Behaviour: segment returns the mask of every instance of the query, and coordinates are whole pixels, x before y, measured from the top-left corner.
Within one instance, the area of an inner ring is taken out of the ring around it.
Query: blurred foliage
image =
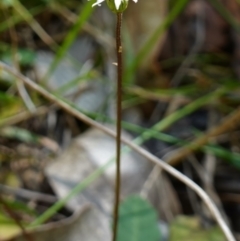
[[[169,241],[192,241],[190,240],[198,241],[226,241],[226,239],[222,233],[222,232],[219,227],[215,227],[205,228],[201,227],[201,225],[200,221],[197,217],[179,216],[173,222],[170,227],[170,237]]]
[[[3,119],[21,111],[23,108],[23,104],[21,100],[21,98],[7,94],[3,92],[0,92],[0,119]]]
[[[160,233],[158,225],[157,216],[156,212],[147,201],[137,196],[132,196],[124,200],[120,206],[118,236],[117,241],[144,241],[146,240],[151,241],[155,241],[160,240]]]
[[[136,54],[132,49],[134,45],[128,35],[126,39],[126,57],[124,77],[124,102],[126,109],[144,103],[153,101],[158,102],[164,99],[169,103],[177,96],[181,96],[188,101],[170,114],[165,116],[151,128],[145,128],[124,122],[123,127],[139,135],[134,141],[139,145],[152,138],[177,146],[188,146],[190,142],[162,132],[172,126],[179,120],[211,104],[222,113],[228,114],[238,107],[240,102],[239,94],[240,90],[239,83],[231,65],[231,56],[228,52],[208,53],[197,53],[194,60],[192,72],[184,78],[183,84],[177,87],[172,87],[169,83],[162,87],[139,88],[135,86],[138,68],[148,55],[152,48],[166,32],[174,22],[184,11],[189,0],[170,0],[169,5],[169,11],[164,20]],[[45,76],[45,83],[65,56],[75,62],[68,53],[69,48],[79,35],[85,24],[89,22],[94,10],[91,6],[92,2],[77,0],[0,0],[0,60],[12,64],[16,61],[21,72],[32,68],[36,57],[36,50],[43,48],[55,53],[55,57]],[[146,202],[138,197],[132,197],[123,202],[120,211],[120,232],[119,241],[125,240],[125,234],[133,240],[157,240],[159,236],[157,225],[157,215],[151,206]],[[65,7],[76,15],[75,22],[65,26],[67,30],[59,42],[48,46],[40,44],[30,47],[22,43],[16,47],[13,40],[10,44],[9,30],[17,31],[23,26],[32,29],[34,38],[37,38],[36,25],[39,21],[38,17],[50,12],[57,18],[63,18],[56,10],[55,5]],[[179,240],[215,240],[219,241],[225,240],[218,228],[203,229],[198,219],[182,217],[176,220],[171,226],[171,241]],[[0,72],[0,121],[27,110],[20,96],[14,79]],[[74,189],[65,199],[58,202],[47,210],[45,215],[39,217],[25,206],[15,200],[8,205],[15,211],[21,210],[37,220],[32,225],[40,225],[59,211],[72,196],[88,187],[93,181],[97,179],[110,164],[110,163],[93,173]],[[235,167],[240,168],[240,154],[217,144],[202,146],[201,151],[213,154],[217,157],[228,162]],[[38,144],[39,136],[23,128],[9,127],[0,131],[1,138],[12,139],[31,144]],[[82,73],[76,78],[59,88],[55,93],[57,97],[62,99],[67,90],[81,83],[97,78],[102,79],[106,78],[105,71],[92,70]],[[20,230],[11,218],[1,210],[0,215],[0,239],[14,234]],[[211,3],[231,27],[239,31],[239,23],[233,15],[217,0],[210,0]],[[161,70],[167,72],[178,69],[187,56],[181,54],[160,61]],[[110,122],[114,121],[98,113],[85,113],[94,118]],[[38,97],[33,100],[36,105],[46,103]],[[105,65],[103,57],[95,66]],[[199,134],[191,126],[193,138]],[[144,76],[146,83],[153,83],[152,79]],[[31,98],[34,94],[29,90]],[[161,78],[163,73],[159,72]],[[145,208],[145,212],[140,211]]]

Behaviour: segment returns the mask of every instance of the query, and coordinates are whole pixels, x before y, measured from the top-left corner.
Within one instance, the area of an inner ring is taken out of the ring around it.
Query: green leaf
[[[34,209],[30,208],[27,204],[21,201],[8,199],[4,199],[4,201],[10,209],[14,212],[21,212],[25,214],[25,215],[27,214],[33,216],[34,218],[37,214]],[[4,210],[1,204],[0,205],[0,222],[4,220],[3,215],[4,212],[2,211]],[[13,221],[14,224],[16,222],[11,218],[10,217],[5,220],[9,220],[8,219]],[[2,213],[2,217],[1,215]]]
[[[149,203],[141,198],[137,196],[131,196],[124,201],[120,206],[120,211],[118,229],[118,236],[117,241],[160,241],[160,234],[158,226],[157,213]]]
[[[4,213],[1,209],[0,212],[0,240],[7,240],[21,233],[21,229],[16,222],[12,218],[7,215],[4,215]]]
[[[23,108],[23,104],[20,98],[10,95],[0,91],[0,121],[3,119],[20,112]]]
[[[222,232],[219,227],[215,226],[207,229],[204,229],[201,225],[200,220],[196,217],[178,216],[171,225],[170,230],[170,237],[169,241],[193,241],[191,240],[198,241],[226,241],[226,240]]]
[[[17,58],[19,62],[22,66],[27,66],[32,65],[36,57],[36,55],[34,51],[27,49],[18,49],[17,54]],[[2,58],[5,62],[10,63],[12,62],[12,59],[13,57],[9,47],[7,52],[2,56]]]
[[[21,233],[21,230],[19,226],[18,227],[16,223],[10,223],[2,224],[1,222],[0,229],[0,240],[5,240],[13,237],[16,236],[16,235]]]
[[[0,136],[12,139],[16,139],[27,143],[38,143],[39,138],[40,137],[24,129],[16,127],[6,127],[0,130]]]
[[[8,6],[12,6],[13,2],[13,0],[2,0],[2,1],[3,6],[10,7]]]

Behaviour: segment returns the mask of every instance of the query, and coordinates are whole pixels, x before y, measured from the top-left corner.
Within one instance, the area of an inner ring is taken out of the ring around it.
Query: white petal
[[[137,3],[138,0],[132,0],[136,3]]]
[[[115,0],[115,5],[117,10],[118,10],[121,4],[122,0]]]
[[[106,0],[97,0],[96,3],[95,3],[91,6],[95,6],[100,4],[104,1]]]

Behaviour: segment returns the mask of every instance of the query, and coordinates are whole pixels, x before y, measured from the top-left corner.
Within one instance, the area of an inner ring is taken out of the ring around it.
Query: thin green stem
[[[121,36],[122,14],[123,13],[117,13],[116,39],[116,43],[117,63],[117,102],[116,100],[117,108],[117,122],[116,126],[117,128],[116,149],[116,169],[115,190],[115,199],[113,215],[113,236],[111,240],[116,241],[117,237],[118,220],[119,206],[120,199],[121,183],[121,173],[120,169],[121,159],[121,129],[122,109],[122,105],[121,107],[122,99],[122,51]]]

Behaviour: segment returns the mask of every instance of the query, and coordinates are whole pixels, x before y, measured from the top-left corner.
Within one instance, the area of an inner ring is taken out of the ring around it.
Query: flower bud
[[[125,11],[128,5],[128,0],[106,0],[108,6],[112,12],[116,13],[120,13],[124,12],[124,9]],[[118,2],[121,5],[117,6]]]

